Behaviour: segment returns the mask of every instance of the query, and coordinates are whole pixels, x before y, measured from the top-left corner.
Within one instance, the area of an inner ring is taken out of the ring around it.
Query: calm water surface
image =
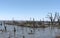
[[[4,24],[1,26],[0,24],[0,38],[10,38],[8,37],[13,38],[23,38],[24,35],[24,38],[55,38],[56,35],[60,35],[60,29],[59,29],[56,27],[55,26],[52,30],[50,27],[44,28],[33,28],[23,27],[12,25],[5,25],[7,30],[6,32],[4,29]],[[14,32],[14,31],[14,26],[16,30],[16,32]],[[30,34],[31,32],[32,29],[32,34]],[[2,28],[3,31],[1,31]]]

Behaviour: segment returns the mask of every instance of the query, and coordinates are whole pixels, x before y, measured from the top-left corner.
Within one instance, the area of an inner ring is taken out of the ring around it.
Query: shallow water
[[[44,28],[33,28],[23,27],[12,25],[5,25],[7,29],[7,31],[4,30],[4,24],[1,26],[0,24],[0,31],[2,28],[3,32],[1,30],[0,33],[0,38],[10,38],[8,37],[13,38],[23,38],[23,36],[26,38],[55,38],[56,35],[60,35],[60,29],[59,29],[56,27],[55,27],[51,29],[50,27]],[[16,32],[14,34],[14,26],[16,28]],[[31,29],[33,34],[28,34],[31,33]]]

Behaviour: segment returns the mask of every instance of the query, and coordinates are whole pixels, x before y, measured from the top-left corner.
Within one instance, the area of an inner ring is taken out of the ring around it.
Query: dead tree
[[[57,16],[57,22],[59,26],[60,24],[60,19],[59,12]]]
[[[35,27],[35,19],[33,17],[33,27]]]
[[[52,26],[53,24],[53,18],[52,13],[49,13],[47,19],[48,17]]]
[[[60,17],[59,15],[58,21],[57,21],[60,26]]]
[[[51,25],[53,25],[55,23],[58,16],[58,13],[56,11],[54,15],[51,14],[53,13],[48,13],[51,15],[48,15],[48,17],[50,20]]]

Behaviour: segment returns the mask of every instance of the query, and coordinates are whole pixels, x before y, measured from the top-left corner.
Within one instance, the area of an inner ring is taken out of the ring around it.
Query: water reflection
[[[4,25],[1,25],[3,26],[0,26],[1,27],[0,30],[0,38],[55,38],[55,36],[60,35],[60,29],[59,29],[56,27],[55,27],[51,29],[50,27],[44,28],[33,28],[23,27],[12,25],[5,25],[6,26],[4,31]],[[6,30],[8,31],[5,31]],[[3,31],[3,32],[2,33],[2,31]]]

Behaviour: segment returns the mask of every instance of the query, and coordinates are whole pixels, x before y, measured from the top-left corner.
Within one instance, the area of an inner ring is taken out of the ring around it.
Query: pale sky
[[[0,20],[12,20],[13,17],[15,20],[29,20],[31,18],[29,17],[34,18],[36,19],[34,20],[38,20],[42,19],[43,20],[42,18],[44,18],[46,19],[44,20],[48,20],[44,17],[46,17],[49,12],[52,12],[54,14],[56,12],[60,12],[60,0],[0,0]]]

